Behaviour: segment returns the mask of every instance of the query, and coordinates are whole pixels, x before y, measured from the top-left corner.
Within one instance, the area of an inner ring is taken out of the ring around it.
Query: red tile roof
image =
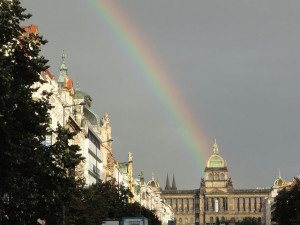
[[[44,72],[50,77],[48,78],[53,79],[54,77],[51,73],[49,69],[48,69]]]
[[[73,83],[72,79],[70,79],[67,81],[66,88],[70,90],[71,89],[73,88]]]
[[[37,35],[39,33],[38,30],[38,26],[31,24],[32,25],[25,26],[21,26],[21,28],[25,29],[25,31],[23,35],[27,37],[29,37],[29,36],[31,33],[35,35]]]

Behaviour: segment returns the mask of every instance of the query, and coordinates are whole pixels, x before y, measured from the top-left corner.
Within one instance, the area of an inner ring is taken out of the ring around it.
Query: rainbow
[[[199,128],[192,112],[185,103],[184,99],[181,96],[179,90],[172,81],[171,77],[162,65],[155,54],[149,48],[146,41],[134,26],[127,16],[122,11],[118,5],[112,0],[88,0],[88,6],[100,22],[105,24],[109,31],[123,50],[130,58],[136,68],[144,79],[146,83],[153,91],[163,107],[168,118],[182,129],[178,129],[178,134],[190,155],[195,162],[197,167],[202,170],[205,162],[211,152],[206,140],[205,136]]]

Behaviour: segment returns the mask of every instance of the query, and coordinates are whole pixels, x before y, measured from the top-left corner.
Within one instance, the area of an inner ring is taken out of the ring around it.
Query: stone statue
[[[201,178],[200,188],[201,187],[205,187],[205,183],[204,178]]]
[[[128,162],[131,162],[133,158],[132,155],[132,153],[130,152],[128,152]]]

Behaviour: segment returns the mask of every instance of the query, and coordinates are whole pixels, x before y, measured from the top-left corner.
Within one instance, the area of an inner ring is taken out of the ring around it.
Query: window
[[[88,139],[91,140],[92,144],[93,143],[98,149],[100,145],[100,143],[96,137],[90,132],[88,132]]]
[[[215,207],[215,212],[219,212],[219,203],[218,199],[215,199],[215,205],[214,209]]]
[[[215,180],[219,180],[219,174],[216,173],[215,176]]]
[[[46,146],[50,146],[52,143],[52,135],[46,135],[45,137],[45,141],[42,142],[42,144]]]
[[[179,224],[182,224],[182,218],[179,218]]]
[[[221,173],[220,178],[221,180],[225,180],[225,178],[224,173]]]

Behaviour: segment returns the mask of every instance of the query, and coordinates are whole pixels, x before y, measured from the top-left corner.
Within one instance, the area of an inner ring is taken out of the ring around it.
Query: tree
[[[251,217],[244,217],[242,221],[237,224],[240,225],[259,225],[261,224],[260,219],[261,218]]]
[[[130,191],[130,190],[121,185],[116,187],[114,180],[102,183],[101,181],[88,187],[81,188],[81,191],[74,193],[69,204],[67,212],[67,219],[66,221],[68,225],[96,225],[101,224],[103,220],[108,219],[119,220],[123,217],[138,217],[142,216],[148,218],[149,225],[161,225],[161,223],[153,211],[150,210],[143,207],[137,202],[133,203],[128,203],[128,197],[134,197]]]
[[[131,192],[123,186],[115,186],[113,180],[106,182],[99,182],[88,187],[84,187],[79,191],[73,194],[69,205],[67,211],[67,224],[79,224],[86,225],[101,224],[103,220],[108,218],[118,220],[122,217],[127,215],[130,205],[128,202],[128,196],[132,196]]]
[[[47,61],[40,53],[40,47],[47,42],[39,35],[21,36],[25,32],[20,26],[20,21],[24,21],[30,17],[21,6],[19,0],[0,0],[0,118],[0,175],[1,179],[0,186],[0,224],[6,225],[25,224],[35,224],[38,218],[46,219],[48,224],[58,224],[62,217],[62,203],[68,200],[70,193],[76,182],[73,176],[68,173],[82,158],[77,154],[78,146],[70,146],[68,140],[74,135],[60,127],[56,130],[58,137],[56,144],[49,146],[42,145],[45,138],[49,133],[49,110],[51,106],[48,101],[50,94],[46,92],[41,99],[34,100],[31,95],[37,90],[31,87],[36,82],[41,82],[39,74],[47,68]]]
[[[277,222],[278,225],[296,225],[300,224],[300,179],[296,177],[294,181],[291,186],[286,187],[281,190],[275,198],[274,204],[272,206],[272,221]]]

